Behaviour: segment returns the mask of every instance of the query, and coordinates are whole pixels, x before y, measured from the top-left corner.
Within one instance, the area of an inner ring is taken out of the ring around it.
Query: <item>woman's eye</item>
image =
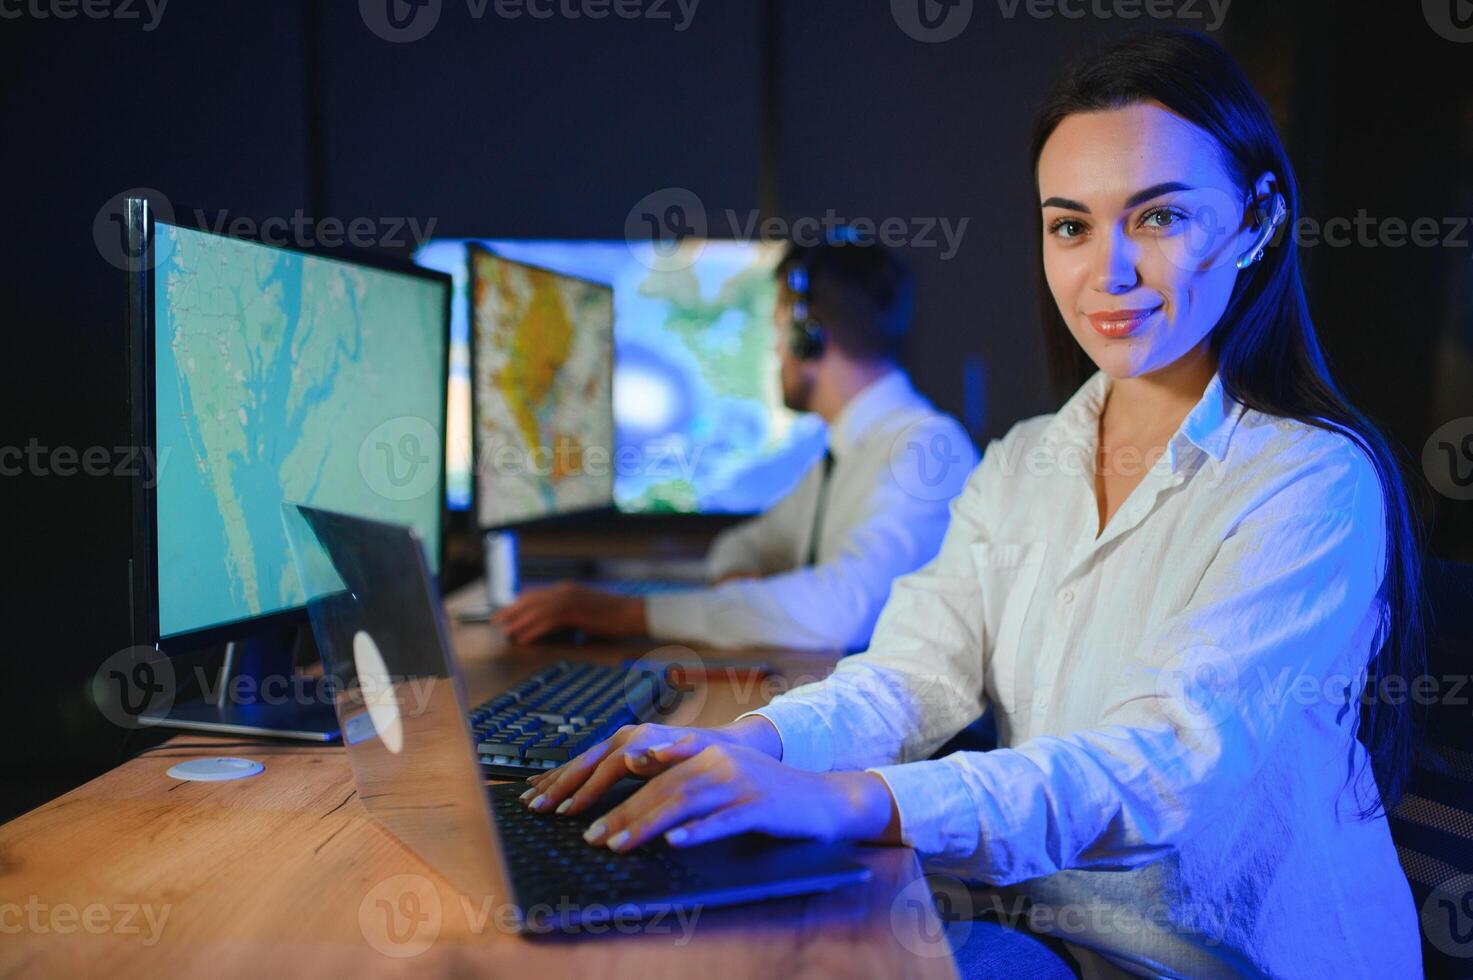
[[[1054,221],[1049,228],[1050,234],[1063,239],[1073,239],[1082,236],[1086,230],[1084,223],[1076,219],[1069,219],[1065,218]]]
[[[1153,229],[1164,229],[1169,228],[1188,219],[1186,213],[1176,208],[1164,207],[1154,208],[1142,215],[1140,222],[1141,227]]]

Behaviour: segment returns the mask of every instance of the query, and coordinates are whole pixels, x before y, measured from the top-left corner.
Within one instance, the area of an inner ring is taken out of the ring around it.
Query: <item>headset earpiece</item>
[[[1282,194],[1275,193],[1268,197],[1256,199],[1253,203],[1253,211],[1255,218],[1255,226],[1260,230],[1252,245],[1237,259],[1236,266],[1241,271],[1262,259],[1267,245],[1287,217],[1287,204]]]
[[[787,282],[789,291],[792,296],[792,317],[789,347],[794,356],[803,361],[813,361],[821,358],[826,347],[826,334],[821,324],[810,316],[809,299],[809,275],[806,267],[801,261],[794,263],[788,274]]]

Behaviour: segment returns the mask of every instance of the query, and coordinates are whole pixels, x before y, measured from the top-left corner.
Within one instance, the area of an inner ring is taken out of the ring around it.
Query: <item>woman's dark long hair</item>
[[[1346,434],[1360,446],[1375,467],[1385,500],[1386,560],[1381,592],[1386,614],[1381,646],[1370,662],[1367,690],[1360,707],[1359,730],[1381,789],[1381,804],[1390,809],[1400,797],[1411,762],[1415,726],[1409,703],[1389,704],[1374,694],[1380,678],[1411,679],[1424,671],[1421,586],[1422,532],[1396,458],[1378,428],[1344,398],[1332,379],[1314,329],[1302,285],[1297,250],[1291,234],[1238,277],[1226,311],[1209,338],[1223,384],[1229,395],[1253,410]],[[1288,228],[1299,213],[1294,173],[1265,106],[1229,54],[1205,37],[1182,30],[1142,34],[1072,66],[1057,80],[1038,118],[1031,147],[1034,172],[1045,142],[1066,116],[1156,101],[1215,137],[1227,168],[1247,197],[1259,175],[1272,171],[1288,206]],[[1069,332],[1041,275],[1040,296],[1051,370],[1061,392],[1073,392],[1095,368]],[[1382,807],[1372,803],[1361,810],[1362,817],[1374,816]]]

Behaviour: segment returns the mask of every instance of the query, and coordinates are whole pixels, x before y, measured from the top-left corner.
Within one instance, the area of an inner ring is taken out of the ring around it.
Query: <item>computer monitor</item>
[[[781,242],[688,239],[673,249],[662,243],[609,240],[478,239],[474,242],[497,255],[614,286],[615,316],[615,501],[623,513],[740,514],[763,511],[788,491],[824,451],[824,427],[818,418],[789,411],[782,403],[772,318],[776,295],[775,270],[786,248]],[[457,388],[459,372],[469,375],[469,290],[464,239],[436,239],[421,247],[415,261],[456,276],[456,293],[452,323],[450,439],[447,445],[447,500],[452,509],[470,506],[471,441],[454,437],[459,429],[469,430],[469,387]]]
[[[471,354],[477,519],[481,528],[503,528],[552,517],[613,508],[615,459],[613,406],[614,294],[610,286],[504,258],[472,244],[467,253],[470,272],[472,332]]]
[[[428,565],[438,570],[444,485],[443,473],[450,280],[441,274],[389,260],[312,253],[220,233],[206,221],[155,220],[147,201],[133,200],[128,206],[131,401],[135,443],[156,462],[154,475],[134,481],[133,640],[173,655],[229,640],[234,674],[264,670],[291,673],[291,649],[306,622],[303,591],[293,565],[281,517],[283,501],[303,502],[412,526],[433,548]],[[228,720],[206,704],[175,701],[165,722],[212,730],[244,731],[267,724],[260,704]],[[315,709],[318,720],[330,724],[330,699]]]

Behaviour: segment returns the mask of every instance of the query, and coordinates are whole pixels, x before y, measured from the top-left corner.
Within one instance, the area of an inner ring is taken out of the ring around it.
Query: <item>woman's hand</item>
[[[522,795],[522,801],[538,812],[578,813],[588,808],[615,784],[629,775],[649,778],[713,745],[730,744],[750,747],[775,759],[781,756],[781,744],[776,729],[764,717],[752,716],[716,729],[676,727],[653,724],[624,726],[608,739],[590,748],[565,764],[528,780],[532,788]]]
[[[538,778],[530,805],[542,812],[578,813],[626,774],[653,775],[645,785],[591,826],[584,837],[619,852],[635,848],[661,834],[673,846],[688,846],[755,830],[779,837],[899,842],[899,814],[883,779],[867,772],[811,773],[783,765],[759,743],[749,744],[730,730],[670,729],[648,725],[626,728],[608,742],[584,754],[597,757],[580,763],[583,757]],[[766,726],[767,734],[755,729],[758,740],[777,736],[765,718],[743,719]],[[661,741],[676,733],[675,741]]]

